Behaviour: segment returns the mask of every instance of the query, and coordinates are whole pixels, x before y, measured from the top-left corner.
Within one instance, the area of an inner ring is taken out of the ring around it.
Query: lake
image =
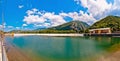
[[[112,53],[119,50],[117,47],[120,46],[120,38],[118,37],[58,37],[42,36],[17,36],[15,37],[6,37],[6,43],[11,45],[21,52],[25,55],[29,57],[33,61],[99,61],[101,58],[102,57]],[[15,53],[10,53],[13,54]],[[22,61],[22,59],[20,60]]]

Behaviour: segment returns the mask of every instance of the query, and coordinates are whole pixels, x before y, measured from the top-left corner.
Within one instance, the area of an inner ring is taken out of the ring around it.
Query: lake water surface
[[[14,46],[18,49],[22,51],[25,55],[29,56],[33,61],[95,61],[99,60],[100,57],[110,53],[111,52],[117,49],[113,48],[118,45],[120,45],[120,38],[116,37],[56,37],[40,36],[17,36],[13,38],[11,37],[6,37],[6,42],[9,43]]]

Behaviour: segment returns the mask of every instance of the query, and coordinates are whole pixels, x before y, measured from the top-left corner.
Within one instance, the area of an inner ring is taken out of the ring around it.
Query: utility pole
[[[1,39],[1,55],[2,53],[1,60],[4,61],[8,61],[7,54],[6,54],[4,42],[5,42],[5,35],[4,30],[5,24],[4,19],[5,11],[4,13],[5,10],[6,0],[3,1],[1,0],[2,1],[1,5],[2,13],[1,14],[2,26]]]

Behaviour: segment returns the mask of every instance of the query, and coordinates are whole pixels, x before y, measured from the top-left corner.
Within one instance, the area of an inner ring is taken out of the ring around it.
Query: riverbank
[[[14,36],[28,36],[33,35],[46,36],[85,36],[82,34],[14,34]]]
[[[101,56],[97,61],[120,61],[120,51],[116,51],[118,52],[111,53],[105,56]]]
[[[8,61],[32,61],[29,57],[22,52],[14,46],[11,44],[7,42],[6,45],[6,52],[8,57]]]

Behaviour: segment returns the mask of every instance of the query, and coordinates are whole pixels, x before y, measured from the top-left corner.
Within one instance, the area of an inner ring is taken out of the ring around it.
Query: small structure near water
[[[93,29],[89,30],[90,34],[111,34],[111,29],[109,28],[99,28],[97,29]]]
[[[120,36],[120,34],[113,33],[111,32],[111,28],[100,28],[98,29],[90,29],[89,32],[91,33],[85,33],[84,36]]]

